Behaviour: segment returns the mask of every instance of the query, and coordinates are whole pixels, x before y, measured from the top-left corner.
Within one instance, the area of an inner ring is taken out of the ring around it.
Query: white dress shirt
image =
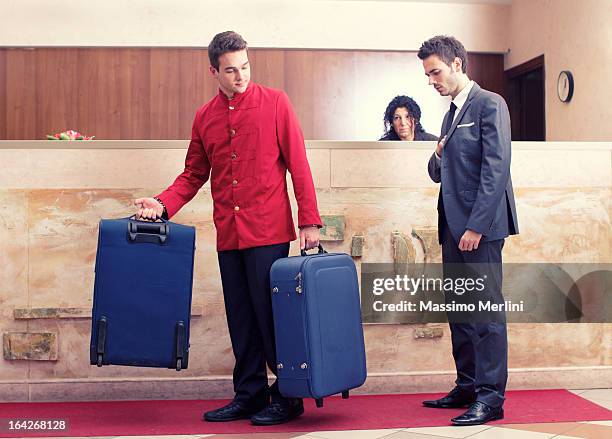
[[[455,105],[457,107],[454,114],[453,123],[455,119],[456,119],[462,108],[465,104],[472,88],[473,88],[474,82],[472,79],[467,84],[452,101]],[[435,151],[435,155],[438,160],[442,160],[441,159]]]

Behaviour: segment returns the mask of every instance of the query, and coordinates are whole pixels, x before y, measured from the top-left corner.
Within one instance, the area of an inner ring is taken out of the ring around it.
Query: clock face
[[[574,87],[572,74],[568,71],[562,71],[558,77],[557,90],[559,99],[563,102],[568,102],[571,100],[573,93],[573,87]]]

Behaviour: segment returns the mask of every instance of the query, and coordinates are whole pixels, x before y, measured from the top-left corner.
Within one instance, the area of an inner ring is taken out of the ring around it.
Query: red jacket
[[[177,177],[173,184],[158,196],[166,206],[168,217],[172,217],[182,206],[192,199],[210,176],[214,210],[213,218],[217,231],[217,250],[221,251],[254,247],[292,241],[296,236],[286,184],[286,170],[290,171],[298,207],[298,226],[321,225],[312,177],[305,150],[303,135],[297,118],[286,94],[282,91],[250,83],[246,91],[230,100],[221,92],[197,111],[193,125],[191,141],[187,152],[184,171]]]

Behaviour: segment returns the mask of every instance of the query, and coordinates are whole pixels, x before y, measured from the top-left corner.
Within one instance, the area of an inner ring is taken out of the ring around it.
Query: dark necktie
[[[443,130],[442,133],[442,137],[444,137],[449,132],[451,127],[453,123],[455,112],[457,108],[457,106],[453,103],[455,102],[451,102],[447,120]]]

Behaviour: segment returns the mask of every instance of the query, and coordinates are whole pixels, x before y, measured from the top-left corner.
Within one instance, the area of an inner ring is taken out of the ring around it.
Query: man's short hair
[[[452,36],[448,36],[438,35],[424,42],[421,46],[418,53],[419,59],[423,60],[432,55],[436,55],[446,64],[450,66],[456,57],[462,61],[462,69],[463,73],[467,73],[468,59],[467,52],[462,43]]]
[[[226,31],[221,33],[216,34],[208,46],[208,54],[210,63],[215,69],[219,70],[219,58],[224,54],[230,52],[234,52],[247,49],[247,42],[238,33],[231,31]]]

